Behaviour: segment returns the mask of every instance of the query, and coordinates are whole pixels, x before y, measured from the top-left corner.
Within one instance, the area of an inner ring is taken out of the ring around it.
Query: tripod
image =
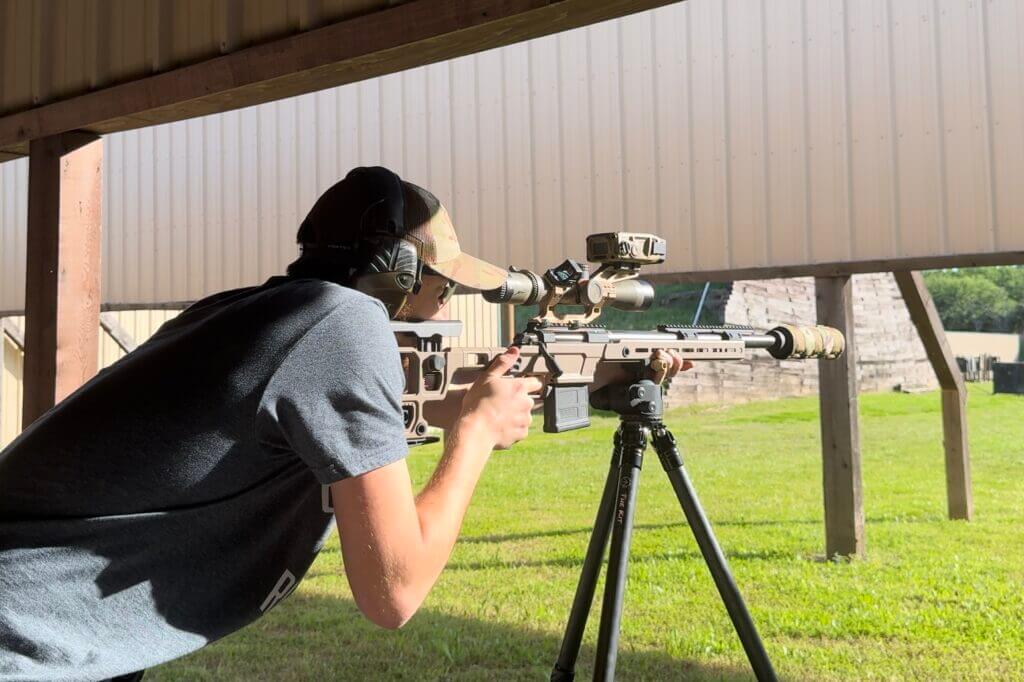
[[[647,379],[629,384],[608,386],[590,396],[595,408],[612,410],[620,415],[620,425],[615,435],[611,463],[558,658],[551,675],[552,682],[566,682],[575,679],[575,666],[606,546],[611,534],[611,546],[600,620],[594,680],[614,680],[623,598],[639,476],[645,451],[650,438],[677,497],[758,680],[763,682],[777,679],[764,647],[686,472],[673,435],[662,422],[663,406],[660,387]]]

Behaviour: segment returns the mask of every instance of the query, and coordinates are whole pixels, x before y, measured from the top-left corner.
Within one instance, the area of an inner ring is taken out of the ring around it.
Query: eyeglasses
[[[438,297],[439,303],[442,305],[446,305],[453,295],[458,284],[452,280],[446,279],[445,283]]]
[[[457,283],[429,267],[424,265],[423,269],[424,273],[443,278],[445,282],[438,296],[438,301],[442,306],[448,303],[454,294],[455,290],[457,287]]]

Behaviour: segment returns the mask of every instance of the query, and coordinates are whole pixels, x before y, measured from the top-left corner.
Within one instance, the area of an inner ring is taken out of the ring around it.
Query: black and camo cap
[[[314,204],[299,230],[299,242],[321,246],[332,246],[358,242],[362,234],[360,224],[369,211],[380,210],[396,183],[400,184],[404,203],[402,220],[406,232],[400,236],[414,245],[421,261],[431,269],[465,287],[484,291],[500,287],[506,281],[507,271],[462,251],[450,216],[436,196],[422,187],[401,179],[398,175],[383,167],[358,167],[349,172],[346,177],[325,191]]]

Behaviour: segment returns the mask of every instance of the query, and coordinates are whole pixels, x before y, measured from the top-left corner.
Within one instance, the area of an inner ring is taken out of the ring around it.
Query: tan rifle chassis
[[[614,331],[590,327],[532,327],[517,335],[514,342],[520,349],[520,357],[509,374],[518,377],[536,376],[544,382],[545,431],[558,432],[588,426],[588,392],[603,364],[611,363],[633,372],[633,376],[640,378],[657,349],[678,351],[685,361],[741,360],[749,349],[765,349],[775,358],[836,358],[844,351],[845,341],[841,333],[829,327],[783,325],[764,332],[742,327],[688,327],[663,325],[654,331]],[[391,323],[398,337],[406,383],[403,406],[407,439],[412,445],[437,440],[428,436],[428,415],[433,404],[443,402],[449,391],[468,388],[490,362],[505,349],[500,347],[444,347],[444,339],[460,334],[461,322]]]

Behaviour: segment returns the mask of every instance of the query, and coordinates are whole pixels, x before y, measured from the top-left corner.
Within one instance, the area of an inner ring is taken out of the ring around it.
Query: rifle
[[[600,265],[591,276],[586,266],[570,258],[542,275],[513,267],[502,287],[482,294],[488,302],[538,306],[538,312],[513,339],[521,354],[509,375],[538,377],[543,381],[544,432],[557,433],[589,426],[589,404],[599,409],[613,409],[601,395],[590,396],[590,388],[601,365],[611,363],[627,369],[636,380],[642,377],[655,350],[677,350],[685,361],[740,360],[748,349],[765,349],[775,358],[836,358],[844,351],[845,340],[839,331],[829,327],[781,325],[767,331],[731,325],[713,327],[662,325],[651,331],[616,331],[593,325],[605,305],[628,311],[646,310],[654,301],[654,286],[638,278],[640,266],[663,262],[667,253],[665,240],[653,234],[615,232],[587,236],[587,260]],[[392,322],[392,329],[407,345],[400,351],[407,384],[403,404],[407,442],[414,445],[438,440],[427,435],[428,424],[425,413],[431,403],[443,401],[450,390],[467,387],[503,348],[444,348],[444,338],[460,335],[461,321],[431,321],[418,323]]]
[[[654,331],[616,331],[594,326],[547,326],[532,324],[515,336],[513,344],[520,348],[520,357],[508,374],[519,377],[536,376],[543,381],[544,432],[557,433],[589,426],[590,387],[601,364],[618,364],[639,378],[651,364],[651,355],[658,349],[678,351],[685,361],[742,360],[749,349],[763,349],[778,359],[803,358],[837,358],[844,349],[843,334],[829,327],[781,325],[765,332],[742,326],[687,326],[659,325]],[[462,323],[457,321],[432,321],[415,323],[392,322],[394,333],[411,337],[413,345],[399,348],[407,381],[403,404],[407,442],[414,445],[438,440],[428,435],[425,414],[429,403],[443,401],[449,391],[469,386],[504,347],[445,347],[443,339],[460,335]],[[597,409],[611,409],[603,404],[593,404]]]

